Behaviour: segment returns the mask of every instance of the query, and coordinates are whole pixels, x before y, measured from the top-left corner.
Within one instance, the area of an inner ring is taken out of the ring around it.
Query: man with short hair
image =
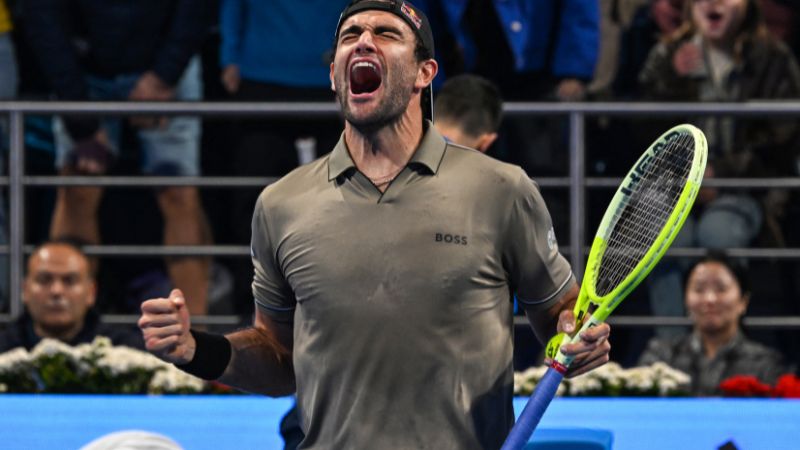
[[[485,154],[497,138],[497,133],[502,117],[502,98],[496,85],[483,77],[471,74],[462,74],[449,79],[444,83],[435,98],[434,109],[436,113],[435,127],[447,140],[457,144],[476,149]]]
[[[98,314],[93,309],[96,299],[96,286],[88,259],[76,244],[64,240],[46,242],[38,247],[29,258],[22,292],[25,311],[18,321],[0,333],[0,353],[22,346],[30,351],[43,338],[56,339],[71,345],[91,342],[96,336],[106,336],[116,345],[122,345],[142,349],[144,345],[140,335],[132,327],[104,325],[100,323]]]
[[[431,113],[425,95],[439,67],[433,56],[433,38],[427,18],[409,2],[397,1],[355,0],[341,13],[329,77],[346,121],[343,136],[330,154],[298,169],[264,189],[254,211],[252,241],[256,311],[253,327],[222,336],[191,330],[183,294],[175,289],[169,297],[144,301],[140,321],[148,350],[192,374],[269,396],[297,393],[304,449],[499,449],[513,423],[512,313],[511,292],[516,292],[539,338],[545,340],[559,331],[574,332],[572,310],[578,291],[570,266],[547,235],[552,223],[536,186],[522,170],[466,148],[448,144],[424,116]],[[608,324],[582,332],[580,342],[561,349],[576,359],[567,376],[590,370],[608,361]]]

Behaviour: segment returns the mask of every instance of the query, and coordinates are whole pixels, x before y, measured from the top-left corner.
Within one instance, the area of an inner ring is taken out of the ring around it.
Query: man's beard
[[[385,82],[385,98],[378,105],[376,109],[365,117],[356,117],[347,102],[347,96],[349,92],[349,85],[342,77],[337,83],[336,96],[341,108],[345,120],[362,133],[369,134],[399,121],[406,110],[413,92],[413,79],[408,83],[392,83],[388,76]],[[398,78],[402,79],[406,78],[402,72]]]

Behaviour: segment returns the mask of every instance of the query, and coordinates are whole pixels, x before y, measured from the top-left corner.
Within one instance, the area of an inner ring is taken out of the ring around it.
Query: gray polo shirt
[[[274,320],[294,323],[293,357],[301,422],[307,435],[301,449],[498,449],[513,423],[512,393],[513,381],[512,355],[513,327],[511,292],[544,309],[561,295],[574,277],[567,261],[558,253],[548,212],[535,183],[518,167],[502,163],[479,152],[448,143],[429,125],[421,144],[399,176],[381,193],[355,166],[342,138],[331,154],[298,169],[262,191],[253,218],[252,250],[255,269],[253,289],[257,306]]]

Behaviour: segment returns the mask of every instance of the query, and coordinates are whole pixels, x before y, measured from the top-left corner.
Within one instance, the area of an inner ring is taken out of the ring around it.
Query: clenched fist
[[[175,364],[186,364],[193,359],[196,347],[196,342],[190,331],[190,317],[183,294],[179,289],[173,289],[168,298],[157,298],[148,300],[142,303],[141,307],[142,315],[138,322],[138,326],[142,331],[147,350],[162,360]]]

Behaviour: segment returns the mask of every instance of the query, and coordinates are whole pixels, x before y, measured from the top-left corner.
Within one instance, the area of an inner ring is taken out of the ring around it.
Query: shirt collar
[[[426,131],[420,144],[409,161],[409,165],[419,165],[427,168],[430,174],[434,174],[438,172],[439,167],[443,158],[447,142],[435,128],[430,121],[426,121],[425,125]],[[331,153],[328,164],[328,176],[329,182],[351,169],[355,169],[355,165],[350,155],[344,140],[344,132]]]

